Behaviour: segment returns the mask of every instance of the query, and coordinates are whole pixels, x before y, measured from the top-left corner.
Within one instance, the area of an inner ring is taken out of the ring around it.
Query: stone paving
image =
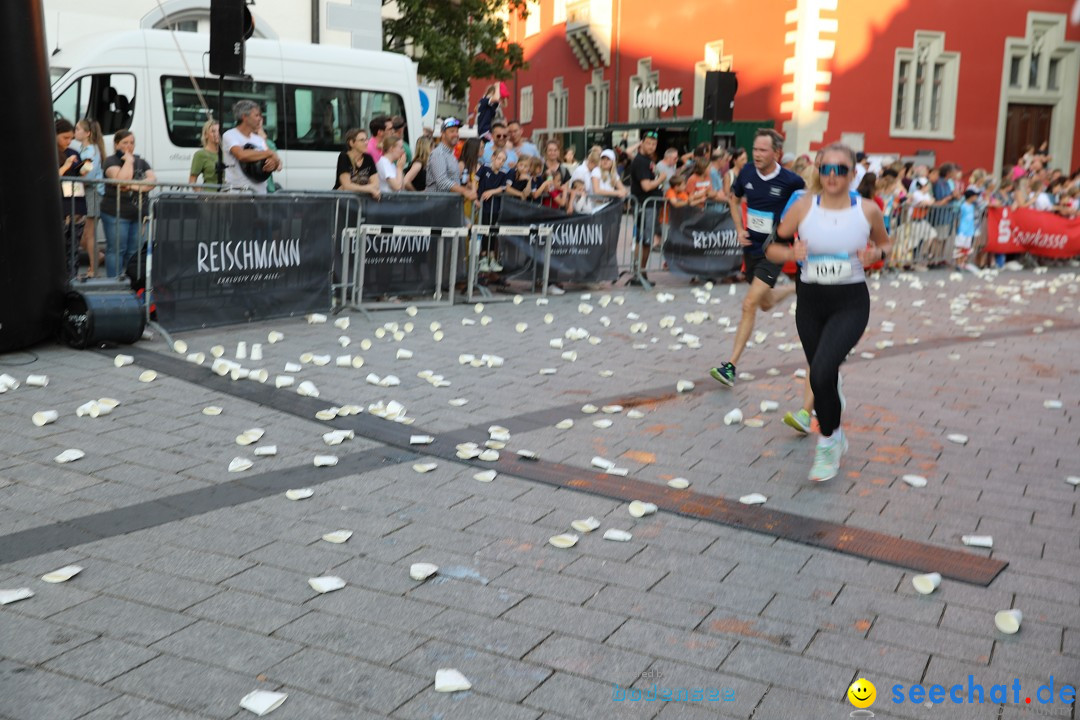
[[[1080,318],[1074,269],[979,278],[938,272],[887,276],[874,283],[870,327],[844,370],[850,448],[840,477],[817,486],[806,481],[814,445],[779,422],[799,402],[801,354],[789,303],[758,319],[759,338],[738,369],[753,376],[726,390],[705,375],[729,350],[745,287],[592,290],[536,303],[489,302],[479,313],[470,305],[351,315],[348,330],[294,319],[181,334],[192,352],[262,342],[269,382],[222,381],[205,365],[170,374],[177,358],[160,337],[137,344],[135,365],[115,368],[112,352],[76,352],[55,345],[0,357],[0,373],[49,375],[47,388],[20,387],[0,396],[0,589],[31,588],[34,597],[0,606],[0,717],[16,720],[247,718],[239,700],[252,690],[281,690],[289,699],[267,717],[287,719],[847,718],[846,688],[860,676],[877,685],[876,718],[1077,718],[1073,705],[1039,705],[1034,693],[1053,676],[1056,690],[1080,682],[1080,491],[1066,479],[1080,474]],[[693,491],[733,499],[755,491],[769,497],[764,507],[1004,560],[1010,565],[986,588],[945,579],[932,596],[915,594],[910,570],[668,512],[634,519],[627,503],[500,473],[490,484],[472,479],[481,464],[425,456],[424,446],[398,447],[376,432],[327,448],[321,436],[332,424],[288,410],[296,389],[273,389],[273,377],[305,353],[363,355],[362,369],[306,364],[296,378],[317,384],[320,407],[400,401],[415,422],[407,431],[486,440],[488,425],[501,424],[513,433],[504,455],[530,448],[544,461],[586,469],[595,455],[612,460],[634,479],[659,484],[684,476]],[[893,703],[893,685],[963,685],[964,704]],[[654,687],[715,690],[720,699],[630,700]],[[546,541],[589,515],[603,524],[568,550]],[[580,411],[647,393],[643,418]],[[262,427],[278,455],[258,458],[233,438],[248,428]],[[473,685],[466,692],[435,693],[438,668],[457,668]],[[121,401],[106,417],[75,417],[76,406],[102,396]],[[996,610],[1022,609],[1021,631],[1006,636],[993,627]],[[346,588],[319,595],[307,580],[324,574],[344,578]],[[64,584],[42,583],[41,575],[74,563],[84,570]],[[501,355],[503,367],[459,365],[462,353]],[[434,562],[441,570],[422,583],[408,577],[412,562]],[[736,406],[765,426],[726,425],[722,417]],[[375,334],[386,323],[415,325],[400,342]],[[966,534],[993,535],[992,551],[961,545]],[[969,676],[986,691],[984,705],[967,704]],[[366,384],[367,373],[400,376],[400,387]],[[68,447],[84,450],[85,458],[61,466],[53,458]],[[325,542],[320,536],[342,528],[355,533],[344,545]],[[426,368],[453,383],[438,389],[416,376]],[[31,414],[56,409],[59,421],[36,428]],[[601,539],[609,527],[631,531],[629,543]],[[564,338],[570,326],[586,329],[599,343]],[[319,453],[340,456],[335,468],[312,467]],[[289,501],[284,489],[312,487],[308,500]],[[255,463],[246,473],[227,472],[238,455]],[[1007,702],[989,696],[994,684],[1009,684]],[[758,412],[762,400],[778,400],[781,412]],[[908,486],[904,474],[925,476],[924,488]],[[160,370],[153,383],[137,379],[147,367]],[[433,342],[431,322],[440,322],[446,339]],[[421,475],[412,465],[431,460],[437,469]],[[281,330],[285,341],[266,344],[268,330]],[[674,392],[681,378],[696,383],[690,392]],[[945,439],[956,432],[970,437],[966,446]]]

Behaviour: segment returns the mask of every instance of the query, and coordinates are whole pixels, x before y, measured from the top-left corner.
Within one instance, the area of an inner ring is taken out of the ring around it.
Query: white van
[[[230,108],[239,99],[252,99],[260,104],[268,137],[277,145],[284,169],[275,174],[276,183],[288,190],[330,190],[334,185],[337,154],[344,150],[344,135],[352,127],[368,128],[371,118],[378,114],[399,115],[406,119],[406,141],[420,137],[421,115],[415,67],[410,59],[401,54],[253,39],[246,42],[246,79],[228,79],[224,85],[223,132],[235,125]],[[53,113],[72,122],[88,116],[101,122],[108,152],[112,152],[112,136],[118,129],[129,129],[135,134],[137,154],[148,160],[161,183],[187,183],[193,154],[200,146],[201,129],[208,116],[189,77],[189,69],[210,109],[217,115],[219,80],[208,73],[209,34],[143,30],[103,35],[67,43],[51,57]]]

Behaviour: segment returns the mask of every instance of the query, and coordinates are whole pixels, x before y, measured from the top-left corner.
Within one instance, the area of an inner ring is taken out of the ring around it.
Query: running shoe
[[[841,434],[840,440],[827,445],[817,444],[814,462],[808,477],[810,481],[821,482],[834,478],[839,472],[841,458],[848,448],[847,437]],[[841,432],[838,428],[837,432]]]
[[[483,257],[479,259],[477,271],[481,273],[485,273],[490,272],[490,265],[487,257]]]
[[[728,387],[733,387],[736,377],[736,368],[732,363],[727,362],[718,367],[715,367],[710,370],[710,374],[715,380]]]
[[[844,395],[842,390],[843,386],[842,376],[838,371],[837,391],[841,408],[842,414],[846,409],[846,399]]]
[[[810,431],[812,419],[810,414],[804,409],[800,409],[795,413],[787,412],[783,418],[783,422],[801,434],[806,434]]]
[[[551,283],[548,287],[548,293],[554,296],[561,296],[565,294],[565,290],[559,286]]]
[[[501,273],[504,269],[502,265],[495,259],[491,259],[489,262],[489,268],[490,272],[497,273]]]

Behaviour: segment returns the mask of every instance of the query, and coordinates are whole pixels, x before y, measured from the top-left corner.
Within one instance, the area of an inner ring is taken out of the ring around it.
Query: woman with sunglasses
[[[821,192],[800,196],[781,221],[775,235],[781,242],[766,243],[766,255],[773,263],[800,262],[801,268],[797,291],[796,326],[810,367],[809,378],[821,433],[809,479],[815,481],[828,480],[838,475],[841,457],[849,445],[841,427],[841,401],[838,388],[839,367],[865,331],[869,316],[870,302],[863,269],[887,257],[890,243],[880,208],[872,201],[850,196],[849,183],[855,163],[855,153],[846,145],[834,144],[824,148],[819,173]],[[799,236],[793,244],[782,244],[795,236]]]

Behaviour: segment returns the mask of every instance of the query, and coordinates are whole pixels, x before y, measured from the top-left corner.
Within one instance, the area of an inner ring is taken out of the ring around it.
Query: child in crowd
[[[957,267],[962,267],[967,264],[976,230],[975,225],[975,206],[980,193],[976,190],[969,188],[964,192],[964,200],[960,208],[958,227],[954,242],[954,262]]]
[[[513,172],[504,167],[507,156],[505,150],[496,148],[493,152],[490,165],[481,166],[477,172],[477,190],[481,204],[480,213],[480,224],[491,225],[498,223],[501,207],[501,197],[512,185]],[[497,237],[490,235],[487,239],[487,250],[480,252],[478,270],[483,273],[498,273],[504,269],[497,261]]]
[[[515,172],[514,181],[507,192],[511,195],[520,199],[528,201],[532,200],[534,196],[534,180],[540,172],[542,163],[539,159],[531,156],[526,156],[519,159]]]
[[[595,208],[590,198],[583,179],[577,179],[571,181],[571,187],[567,203],[567,209],[568,213],[590,214],[594,212]]]
[[[80,157],[84,162],[83,176],[91,180],[100,180],[104,178],[103,161],[105,150],[100,124],[95,120],[85,118],[76,122],[74,136],[81,146]],[[101,205],[104,192],[104,183],[90,185],[85,187],[86,217],[82,238],[82,245],[88,256],[89,268],[86,276],[91,278],[95,276],[98,257],[96,235],[96,221],[100,216]]]
[[[672,175],[669,181],[669,188],[665,195],[665,204],[661,218],[661,223],[666,226],[669,222],[668,213],[668,207],[686,207],[689,203],[689,195],[686,190],[686,180],[682,176],[676,175]]]
[[[502,100],[501,83],[493,83],[488,89],[484,96],[480,99],[476,114],[477,135],[486,141],[491,141],[491,128],[496,117]]]

